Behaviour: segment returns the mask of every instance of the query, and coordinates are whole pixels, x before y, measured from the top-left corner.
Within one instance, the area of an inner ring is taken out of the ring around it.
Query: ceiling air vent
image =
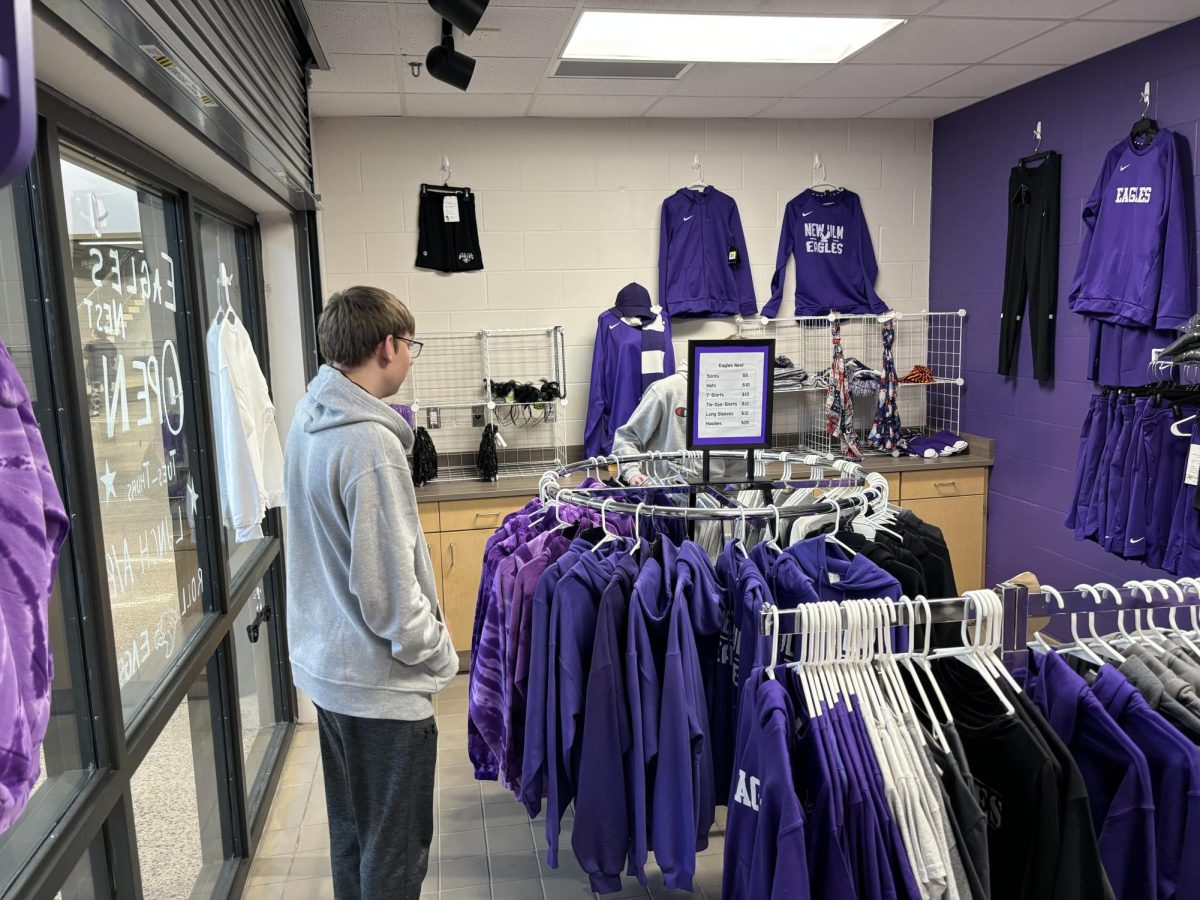
[[[561,60],[553,77],[658,79],[669,80],[679,78],[691,65],[685,62],[601,61],[579,60]]]

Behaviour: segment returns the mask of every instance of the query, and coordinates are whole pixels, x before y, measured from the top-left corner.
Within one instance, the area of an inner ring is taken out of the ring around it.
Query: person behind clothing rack
[[[332,295],[318,325],[319,347],[326,360],[297,408],[286,447],[285,478],[290,503],[287,527],[288,637],[296,684],[316,703],[328,812],[334,895],[338,898],[391,898],[419,900],[432,837],[437,738],[431,695],[446,686],[458,671],[458,659],[438,605],[434,573],[420,521],[407,453],[414,445],[414,430],[382,399],[397,394],[419,352],[414,317],[401,301],[382,289],[359,286]]]
[[[678,451],[687,449],[688,382],[686,365],[680,364],[674,374],[661,379],[648,387],[628,421],[614,432],[613,453],[618,456],[638,454],[656,451]],[[631,486],[640,486],[652,477],[665,477],[671,473],[665,463],[649,463],[646,467],[653,475],[644,474],[642,463],[635,462],[620,465],[619,477]],[[722,477],[725,470],[725,460],[711,459],[710,476],[715,479]],[[728,340],[741,340],[741,335],[734,333],[724,339]]]

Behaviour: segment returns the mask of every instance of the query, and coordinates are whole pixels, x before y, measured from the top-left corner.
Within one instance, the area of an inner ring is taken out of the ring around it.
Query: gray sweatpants
[[[332,713],[318,707],[318,724],[328,812],[333,883],[336,900],[418,900],[427,870],[433,830],[434,781],[436,768],[437,728],[433,717],[420,721],[377,720]]]

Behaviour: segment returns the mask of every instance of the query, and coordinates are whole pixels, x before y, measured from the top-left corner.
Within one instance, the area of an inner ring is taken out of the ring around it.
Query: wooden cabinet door
[[[494,529],[478,529],[465,531],[440,533],[443,608],[455,648],[461,653],[469,653],[484,552],[488,538],[494,533]]]
[[[984,587],[984,563],[986,532],[986,495],[976,495],[915,500],[906,499],[903,505],[923,520],[942,529],[951,556],[958,592]]]
[[[445,608],[445,597],[443,584],[441,535],[437,533],[425,533],[425,539],[430,554],[439,603]]]

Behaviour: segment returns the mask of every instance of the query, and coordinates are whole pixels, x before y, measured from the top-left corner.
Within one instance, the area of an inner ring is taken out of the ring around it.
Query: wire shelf
[[[774,413],[773,434],[774,445],[837,454],[844,451],[825,430],[824,405],[826,386],[812,380],[829,369],[832,358],[831,320],[829,316],[770,320],[756,319],[739,322],[739,334],[746,338],[774,338],[777,356],[787,357],[792,367],[775,369],[777,400]],[[932,434],[945,429],[957,433],[960,428],[962,379],[962,339],[965,310],[946,312],[895,313],[896,331],[893,349],[898,377],[903,378],[917,365],[928,367],[934,379],[930,383],[900,381],[898,393],[899,417],[904,428]],[[854,360],[877,372],[882,368],[882,332],[878,315],[840,316],[842,349],[847,362]],[[870,431],[877,404],[877,393],[854,397],[854,422],[861,439]],[[807,381],[799,382],[794,376],[798,369],[808,374]]]
[[[390,401],[412,405],[416,424],[428,428],[439,455],[477,452],[485,424],[496,425],[505,448],[497,447],[501,477],[516,474],[539,474],[565,456],[565,417],[561,400],[520,403],[493,400],[488,383],[514,381],[542,388],[542,382],[557,382],[562,391],[567,384],[562,326],[540,328],[423,334],[424,349],[400,393]],[[473,466],[440,464],[439,480],[465,480],[479,477]]]

